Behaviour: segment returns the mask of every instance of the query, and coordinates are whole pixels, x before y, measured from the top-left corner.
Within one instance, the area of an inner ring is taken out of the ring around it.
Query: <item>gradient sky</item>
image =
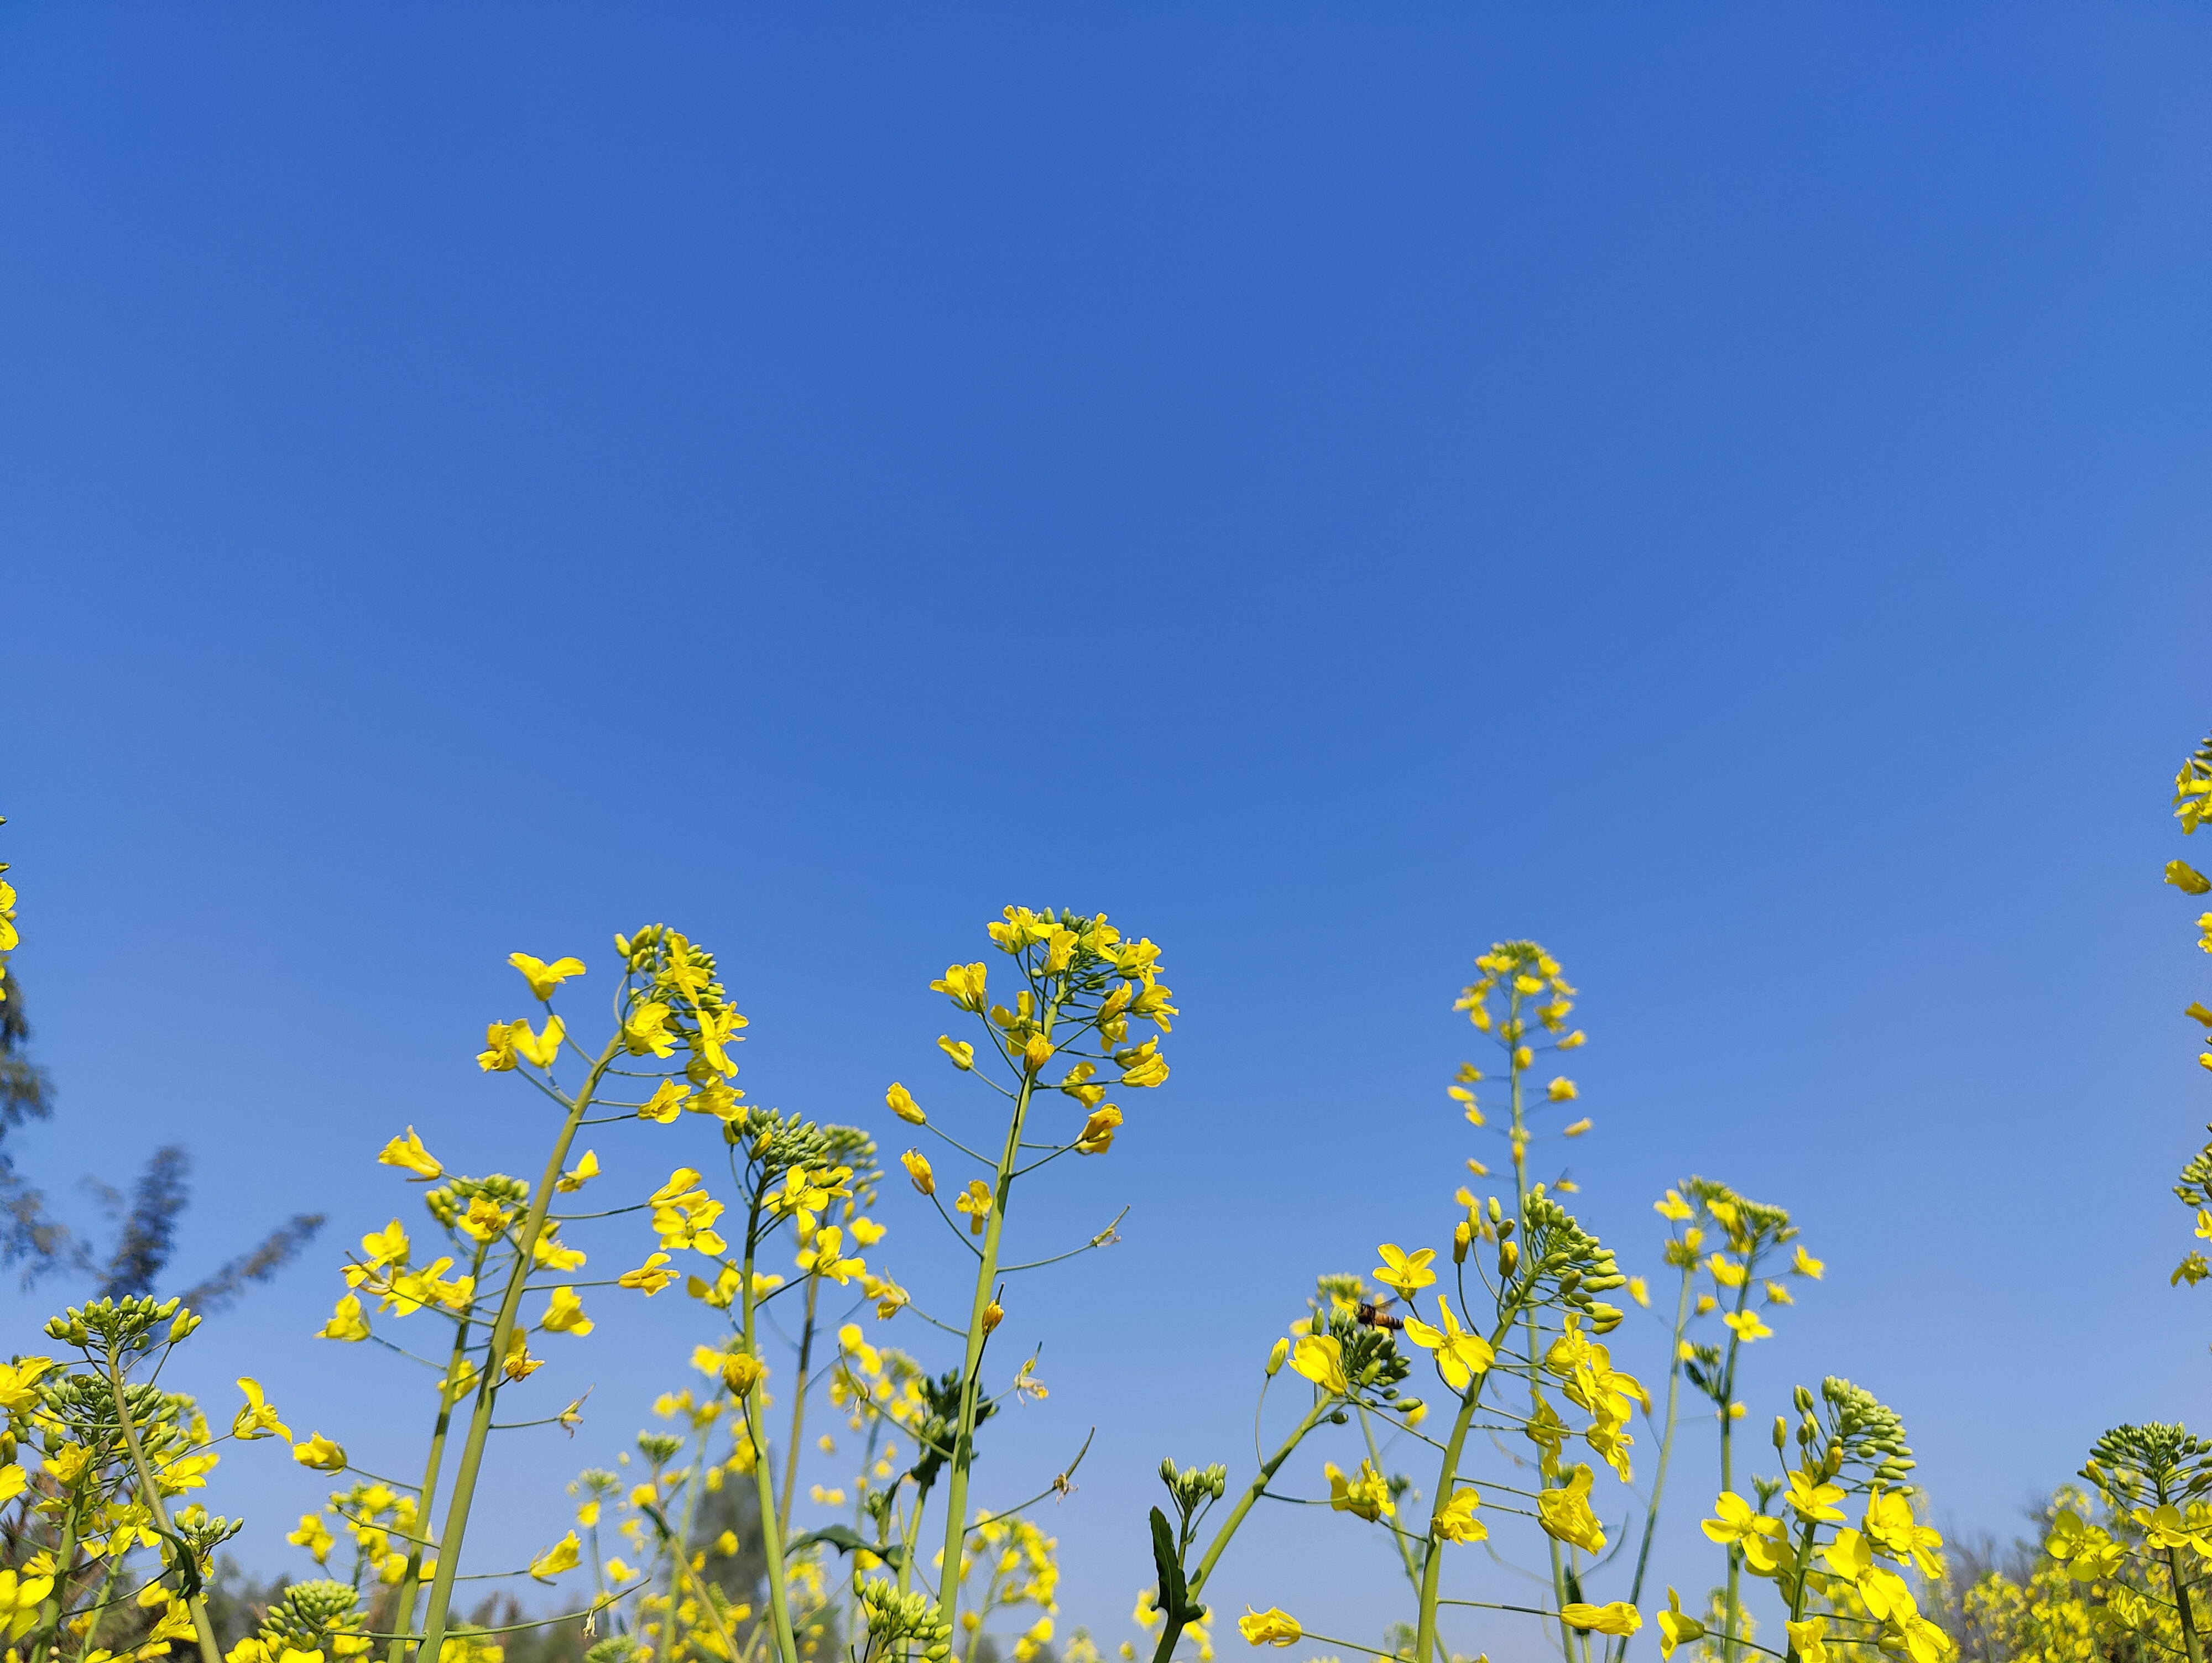
[[[1831,1273],[1754,1355],[1753,1426],[1802,1379],[1847,1374],[1904,1411],[1942,1520],[1999,1532],[2123,1418],[2205,1419],[2211,1312],[2165,1281],[2190,1232],[2166,1189],[2212,1106],[2180,1007],[2204,990],[2187,903],[2160,885],[2171,772],[2212,719],[2202,622],[2212,594],[2212,16],[2149,0],[2118,6],[835,8],[15,5],[0,13],[0,543],[9,719],[0,791],[27,941],[17,960],[61,1114],[10,1146],[80,1218],[79,1173],[121,1179],[168,1139],[200,1162],[178,1267],[188,1279],[297,1209],[333,1216],[315,1256],[195,1340],[185,1377],[220,1404],[238,1371],[373,1464],[412,1459],[429,1393],[397,1366],[306,1339],[337,1292],[336,1254],[405,1198],[373,1150],[410,1121],[455,1165],[536,1172],[546,1128],[526,1091],[472,1065],[483,1022],[521,1010],[509,950],[608,960],[611,932],[665,917],[716,948],[752,1026],[744,1081],[757,1100],[896,1132],[879,1105],[894,1077],[958,1114],[928,982],[1007,901],[1098,908],[1163,944],[1181,1006],[1171,1083],[1032,1213],[1020,1242],[1054,1247],[1131,1205],[1124,1246],[1018,1289],[1009,1320],[1054,1392],[994,1432],[980,1499],[1027,1494],[1100,1426],[1079,1495],[1048,1514],[1068,1555],[1062,1620],[1122,1638],[1159,1459],[1243,1460],[1256,1364],[1319,1271],[1367,1268],[1378,1240],[1443,1241],[1470,1136],[1442,1089],[1474,1041],[1449,1002],[1492,938],[1540,937],[1584,991],[1583,1213],[1634,1266],[1656,1265],[1655,1194],[1693,1170],[1793,1207]],[[697,1307],[601,1301],[604,1333],[560,1365],[557,1392],[597,1384],[588,1429],[502,1454],[481,1566],[543,1545],[561,1481],[620,1445],[703,1333]],[[1379,1534],[1307,1514],[1258,1530],[1214,1590],[1368,1640],[1396,1585]],[[276,1537],[323,1486],[264,1445],[226,1460],[216,1503],[253,1516],[256,1564],[300,1567]],[[1692,1522],[1713,1484],[1706,1430],[1686,1434],[1665,1563],[1688,1588],[1717,1574]],[[602,1145],[615,1184],[711,1150],[691,1126]],[[902,1196],[884,1252],[922,1290],[946,1261]],[[0,1296],[21,1344],[59,1288]]]

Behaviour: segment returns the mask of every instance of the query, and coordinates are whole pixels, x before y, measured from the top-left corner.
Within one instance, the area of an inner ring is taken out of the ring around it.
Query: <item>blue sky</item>
[[[1081,1491],[1048,1520],[1069,1551],[1064,1618],[1121,1637],[1159,1458],[1239,1460],[1254,1367],[1318,1271],[1366,1268],[1377,1240],[1442,1240],[1468,1138],[1441,1089],[1474,1039],[1449,1005],[1492,938],[1538,936],[1584,990],[1583,1213],[1630,1261],[1656,1262],[1652,1197],[1692,1170],[1794,1207],[1831,1275],[1758,1353],[1755,1417],[1801,1379],[1847,1374],[1905,1413],[1942,1517],[1998,1532],[2122,1418],[2205,1418],[2206,1314],[2165,1279],[2189,1232],[2166,1190],[2212,1106],[2179,1008],[2203,990],[2164,790],[2203,729],[2212,446],[2212,20],[2146,5],[960,9],[27,7],[0,14],[0,499],[10,720],[0,792],[27,941],[17,961],[62,1113],[15,1146],[58,1194],[181,1138],[200,1165],[180,1265],[197,1272],[301,1208],[333,1215],[318,1258],[207,1331],[192,1378],[214,1398],[248,1369],[294,1417],[398,1460],[424,1388],[304,1338],[335,1295],[334,1253],[401,1201],[373,1150],[411,1121],[457,1164],[537,1170],[542,1117],[470,1060],[485,1020],[519,1011],[509,950],[605,960],[611,932],[664,917],[716,947],[752,1026],[744,1080],[757,1100],[875,1126],[894,1077],[947,1099],[928,982],[1007,901],[1099,908],[1163,944],[1181,1006],[1171,1083],[1035,1215],[1039,1247],[1132,1206],[1125,1245],[1021,1292],[1009,1318],[1055,1390],[1001,1434],[983,1500],[1026,1493],[1099,1424]],[[700,1333],[668,1301],[617,1311],[565,1373],[601,1411],[577,1442],[507,1455],[484,1563],[538,1546],[559,1482],[625,1438]],[[1393,1573],[1350,1520],[1304,1515],[1265,1526],[1216,1589],[1364,1638]],[[221,1500],[269,1544],[319,1487],[261,1447],[227,1462]],[[1668,1551],[1686,1587],[1714,1575],[1693,1533],[1711,1453],[1690,1438]],[[885,1253],[924,1289],[938,1246],[898,1200]],[[602,1150],[617,1178],[657,1180],[681,1153],[676,1134]]]

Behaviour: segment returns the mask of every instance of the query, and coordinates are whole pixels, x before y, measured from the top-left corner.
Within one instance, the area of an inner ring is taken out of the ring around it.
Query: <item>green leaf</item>
[[[1159,1611],[1179,1625],[1188,1621],[1187,1582],[1176,1549],[1174,1533],[1163,1511],[1156,1507],[1151,1510],[1150,1520],[1155,1562],[1158,1577],[1158,1604]]]
[[[848,1526],[838,1525],[806,1533],[788,1543],[784,1550],[787,1555],[793,1554],[811,1545],[823,1544],[832,1546],[841,1554],[864,1551],[873,1554],[896,1570],[900,1565],[903,1549],[898,1545],[878,1545],[866,1540]]]

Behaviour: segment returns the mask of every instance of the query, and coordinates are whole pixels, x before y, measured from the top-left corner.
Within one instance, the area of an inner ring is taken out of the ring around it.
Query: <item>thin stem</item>
[[[759,1504],[765,1570],[775,1642],[783,1663],[800,1663],[789,1611],[782,1550],[783,1533],[779,1525],[769,1451],[759,1430],[764,1410],[763,1381],[757,1378],[742,1399],[744,1435],[751,1443],[755,1480]],[[745,1253],[741,1272],[743,1348],[747,1355],[757,1356],[754,1269],[760,1235],[761,1198],[756,1192],[748,1221]]]
[[[808,1278],[801,1343],[798,1350],[796,1388],[794,1392],[789,1444],[787,1451],[783,1494],[778,1518],[779,1530],[787,1538],[802,1449],[803,1427],[808,1391],[811,1348],[815,1335],[817,1303],[822,1278],[817,1273]]]
[[[1038,1077],[1024,1064],[996,1175],[993,1205],[981,1250],[964,1351],[960,1408],[950,1459],[945,1533],[938,1620],[957,1632],[960,1582],[958,1569],[966,1533],[968,1494],[982,1355],[987,1338],[983,1318],[994,1296],[1003,1227],[1021,1148],[1023,1129]],[[1060,1001],[1057,994],[1042,1005],[1037,1033],[1048,1043],[1059,1013]]]
[[[178,1538],[143,1447],[124,1389],[123,1376],[117,1344],[109,1341],[106,1372],[128,1452],[148,1510],[179,1557],[179,1574],[181,1581],[185,1549]],[[222,1654],[203,1599],[196,1593],[187,1600],[204,1663],[222,1663]]]
[[[422,1529],[429,1529],[431,1512],[455,1400],[441,1390],[438,1411],[428,1451],[417,1516]],[[416,1599],[420,1590],[423,1551],[419,1542],[410,1553],[406,1572],[394,1603],[393,1621],[395,1634],[387,1654],[387,1663],[403,1663],[406,1642],[401,1637],[413,1624]],[[457,1321],[453,1354],[443,1378],[453,1379],[465,1353],[471,1324],[465,1315]],[[478,1247],[471,1272],[472,1278],[480,1276],[488,1243]]]
[[[603,1075],[623,1047],[620,1037],[611,1041],[571,1103],[560,1133],[556,1137],[519,1238],[519,1248],[492,1331],[486,1365],[480,1381],[443,1529],[439,1533],[441,1546],[417,1658],[438,1663],[447,1633],[452,1592],[507,1349],[514,1331],[524,1286],[533,1266],[535,1244],[541,1234],[568,1150]]]
[[[1413,1657],[1425,1660],[1438,1643],[1436,1614],[1438,1599],[1443,1543],[1435,1532],[1435,1519],[1450,1503],[1462,1446],[1478,1409],[1487,1374],[1471,1380],[1445,1448],[1431,1506],[1427,1548],[1419,1593],[1418,1624]],[[1502,1311],[1490,1340],[1493,1350],[1510,1332],[1535,1280],[1535,1267],[1532,1263],[1521,1293]]]
[[[1688,1319],[1695,1269],[1695,1259],[1683,1267],[1682,1281],[1672,1337],[1666,1417],[1635,1572],[1627,1601],[1632,1605],[1638,1605],[1649,1563],[1676,1430],[1679,1393],[1682,1376],[1680,1351]],[[1631,1637],[1621,1636],[1613,1652],[1613,1663],[1623,1663]]]

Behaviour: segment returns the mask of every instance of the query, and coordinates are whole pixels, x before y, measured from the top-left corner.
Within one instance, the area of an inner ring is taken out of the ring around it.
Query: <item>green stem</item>
[[[774,1637],[783,1663],[800,1663],[790,1615],[782,1550],[783,1533],[779,1526],[769,1448],[758,1432],[765,1416],[763,1373],[741,1399],[744,1435],[752,1442],[754,1474],[759,1504],[765,1570]],[[754,1268],[760,1235],[761,1199],[756,1193],[749,1217],[742,1275],[743,1347],[746,1354],[756,1357],[756,1304],[754,1292]]]
[[[1443,1542],[1435,1533],[1435,1516],[1449,1504],[1456,1478],[1458,1460],[1488,1377],[1486,1374],[1471,1380],[1443,1453],[1431,1509],[1427,1545],[1419,1591],[1414,1659],[1425,1660],[1438,1643],[1436,1612],[1438,1602]],[[1493,1351],[1504,1343],[1525,1302],[1526,1291],[1534,1288],[1536,1266],[1530,1265],[1522,1295],[1517,1295],[1499,1312],[1499,1320],[1489,1339]],[[1571,1643],[1566,1655],[1573,1656]]]
[[[535,1252],[570,1144],[593,1098],[598,1083],[623,1047],[619,1037],[611,1041],[586,1077],[555,1142],[516,1244],[516,1256],[493,1328],[486,1362],[478,1387],[439,1545],[437,1566],[423,1622],[423,1638],[415,1655],[422,1663],[440,1663],[447,1626],[453,1590],[507,1352],[515,1328],[526,1281],[535,1266]]]
[[[455,1400],[440,1391],[439,1408],[428,1448],[416,1516],[418,1535],[428,1530],[432,1508]],[[420,1541],[410,1544],[406,1573],[395,1599],[392,1627],[395,1636],[388,1648],[387,1663],[403,1663],[406,1642],[399,1637],[412,1629],[416,1599],[420,1591],[423,1545]],[[452,1380],[465,1355],[472,1324],[465,1314],[457,1320],[454,1343],[444,1379]],[[471,1272],[472,1279],[480,1277],[489,1243],[477,1247]]]
[[[44,1663],[61,1621],[64,1593],[70,1578],[76,1553],[79,1518],[79,1508],[73,1502],[65,1513],[57,1551],[53,1589],[40,1608],[37,1643],[32,1654],[33,1663]]]
[[[2203,1663],[2203,1654],[2196,1629],[2187,1587],[2182,1577],[2177,1550],[2169,1547],[2165,1552],[2176,1596],[2176,1605],[2188,1663]]]
[[[818,1274],[809,1276],[801,1344],[797,1356],[797,1374],[789,1445],[787,1452],[783,1495],[778,1520],[779,1528],[787,1538],[800,1460],[804,1422],[808,1391],[811,1348],[816,1331],[817,1308],[822,1278]]]
[[[1038,1076],[1024,1065],[994,1183],[994,1203],[986,1227],[966,1336],[960,1409],[950,1459],[945,1533],[938,1619],[956,1632],[960,1583],[959,1568],[966,1536],[969,1480],[974,1455],[973,1436],[980,1392],[980,1370],[986,1338],[983,1317],[994,1297],[1003,1227],[1027,1114]],[[1049,1042],[1060,1003],[1056,994],[1042,1008],[1038,1032]]]
[[[1695,1273],[1694,1258],[1684,1269],[1672,1339],[1666,1415],[1654,1478],[1628,1603],[1638,1606],[1650,1559],[1674,1438],[1681,1374],[1680,1350],[1686,1330]],[[1613,1648],[1611,1663],[1623,1663],[1630,1642],[1629,1636],[1621,1636]]]
[[[1732,1444],[1735,1419],[1734,1376],[1741,1345],[1741,1337],[1733,1327],[1722,1375],[1721,1429],[1721,1478],[1723,1491],[1732,1491]],[[1723,1663],[1735,1663],[1741,1654],[1738,1636],[1743,1629],[1741,1593],[1741,1548],[1733,1544],[1728,1550],[1724,1614],[1728,1627],[1723,1647]],[[1745,1253],[1744,1279],[1739,1289],[1736,1312],[1740,1315],[1747,1304],[1751,1283],[1751,1253]]]
[[[125,1394],[118,1351],[112,1340],[108,1344],[106,1374],[127,1450],[149,1514],[167,1537],[176,1539],[174,1528],[160,1493],[158,1483],[146,1458]],[[196,1594],[187,1601],[204,1663],[224,1663],[203,1598]],[[171,1546],[181,1556],[185,1550],[172,1539]],[[180,1580],[184,1567],[178,1566]]]
[[[1219,1528],[1197,1568],[1187,1579],[1188,1602],[1194,1605],[1223,1552],[1275,1474],[1304,1438],[1323,1419],[1338,1400],[1333,1397],[1317,1395],[1316,1403],[1272,1458],[1261,1466]],[[1184,1627],[1176,1614],[1169,1612],[1155,1654],[1155,1663],[1169,1663]]]

